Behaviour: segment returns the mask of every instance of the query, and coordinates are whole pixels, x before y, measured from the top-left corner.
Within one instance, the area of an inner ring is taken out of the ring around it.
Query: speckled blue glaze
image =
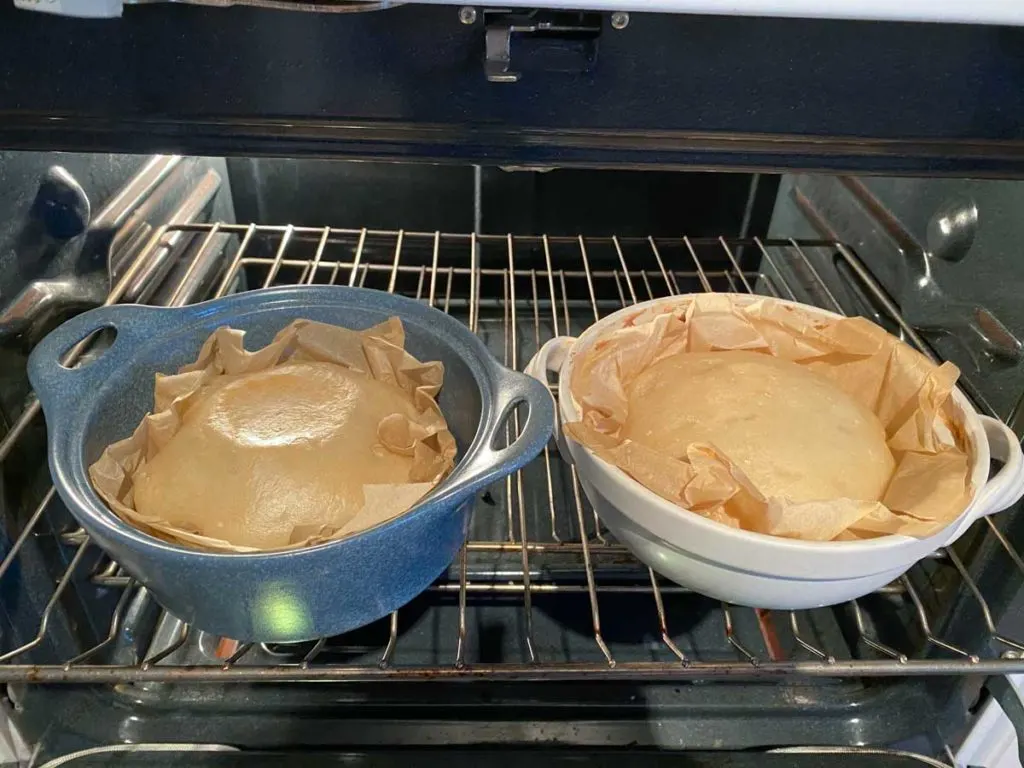
[[[498,365],[480,340],[460,322],[417,301],[368,289],[292,286],[245,293],[174,310],[122,304],[93,310],[70,320],[46,337],[32,353],[28,368],[31,382],[41,401],[48,427],[50,468],[57,491],[90,536],[157,596],[165,607],[197,628],[242,641],[295,641],[344,632],[386,616],[425,589],[451,563],[464,539],[474,496],[490,483],[520,468],[541,451],[552,433],[553,401],[543,384]],[[454,472],[410,513],[353,537],[305,549],[256,555],[206,553],[169,544],[128,526],[109,510],[92,488],[86,470],[107,445],[130,434],[153,405],[153,373],[170,373],[194,359],[203,341],[220,325],[245,329],[247,349],[263,346],[283,327],[298,317],[363,330],[394,315],[405,324],[407,350],[421,360],[442,360],[447,374],[438,402],[459,445],[459,458]],[[116,328],[117,340],[100,358],[78,369],[66,369],[58,362],[65,352],[96,329]],[[494,449],[513,405],[527,401],[530,412],[518,440],[506,448]]]

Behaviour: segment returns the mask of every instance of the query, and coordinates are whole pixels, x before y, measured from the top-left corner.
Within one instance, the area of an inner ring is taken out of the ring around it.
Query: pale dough
[[[883,428],[872,412],[820,375],[792,362],[755,352],[725,351],[706,353],[680,353],[664,359],[640,373],[628,388],[629,410],[622,437],[684,459],[687,446],[693,443],[710,443],[737,465],[765,497],[782,497],[798,502],[844,498],[875,501],[881,499],[895,468]]]
[[[379,443],[376,429],[384,417],[395,413],[416,416],[411,397],[398,387],[331,363],[297,363],[239,376],[223,376],[199,393],[185,414],[183,426],[135,477],[135,508],[144,515],[158,517],[177,527],[242,546],[273,548],[300,541],[326,527],[338,530],[364,506],[363,484],[409,483],[413,457],[390,452]]]

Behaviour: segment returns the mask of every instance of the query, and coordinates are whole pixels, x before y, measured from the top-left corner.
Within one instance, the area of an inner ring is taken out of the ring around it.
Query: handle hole
[[[546,385],[553,394],[557,393],[558,386],[560,379],[560,372],[549,368],[545,368],[540,372],[543,376],[542,383]]]
[[[67,370],[76,370],[85,368],[103,357],[115,342],[118,334],[116,327],[110,323],[92,332],[91,333],[62,352],[60,362],[61,367]],[[77,349],[81,354],[73,354]]]
[[[521,397],[508,404],[498,418],[498,427],[495,432],[490,448],[495,451],[502,450],[512,445],[525,429],[530,415],[530,405],[527,399]]]

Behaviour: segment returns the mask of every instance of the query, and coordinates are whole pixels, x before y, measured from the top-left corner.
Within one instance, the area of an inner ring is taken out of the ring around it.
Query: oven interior
[[[1017,262],[1014,202],[1023,192],[1017,182],[849,177],[833,175],[543,169],[311,160],[7,152],[0,159],[8,186],[0,193],[3,296],[33,287],[50,297],[45,313],[4,309],[0,398],[5,430],[0,445],[5,523],[0,566],[0,666],[10,718],[42,758],[113,743],[192,742],[260,748],[565,747],[702,750],[843,746],[905,750],[947,761],[987,700],[1005,697],[1004,674],[1023,671],[1024,521],[1014,510],[981,521],[953,547],[940,551],[873,595],[833,608],[793,612],[764,611],[719,603],[660,578],[608,535],[552,442],[535,461],[477,498],[468,542],[445,576],[389,618],[345,635],[297,645],[242,644],[193,629],[162,610],[146,590],[92,544],[54,495],[45,461],[45,424],[24,377],[25,356],[48,327],[89,306],[124,300],[174,306],[261,287],[292,284],[355,285],[411,296],[467,322],[500,361],[518,370],[553,335],[576,335],[607,313],[650,298],[703,291],[754,292],[869,317],[925,354],[959,364],[964,388],[980,409],[1016,424],[1024,314],[1013,296],[1024,272]]]

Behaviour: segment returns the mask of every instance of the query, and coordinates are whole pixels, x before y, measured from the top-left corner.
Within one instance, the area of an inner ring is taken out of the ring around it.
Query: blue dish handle
[[[59,406],[65,404],[73,408],[78,397],[97,388],[138,352],[139,346],[166,322],[166,314],[176,310],[135,305],[112,305],[91,310],[69,320],[47,335],[33,350],[28,361],[28,375],[33,388],[44,406],[49,403]],[[99,357],[78,368],[67,368],[62,362],[82,342],[97,332],[109,328],[115,329],[116,337],[110,347],[102,352]]]
[[[546,385],[527,375],[495,364],[491,370],[494,420],[488,420],[472,458],[458,469],[447,492],[461,503],[496,480],[518,470],[539,454],[551,437],[554,423],[554,408],[553,399]],[[505,440],[505,427],[513,417],[517,405],[527,403],[529,409],[525,424],[520,424],[519,435],[507,446],[495,449],[496,442]]]

